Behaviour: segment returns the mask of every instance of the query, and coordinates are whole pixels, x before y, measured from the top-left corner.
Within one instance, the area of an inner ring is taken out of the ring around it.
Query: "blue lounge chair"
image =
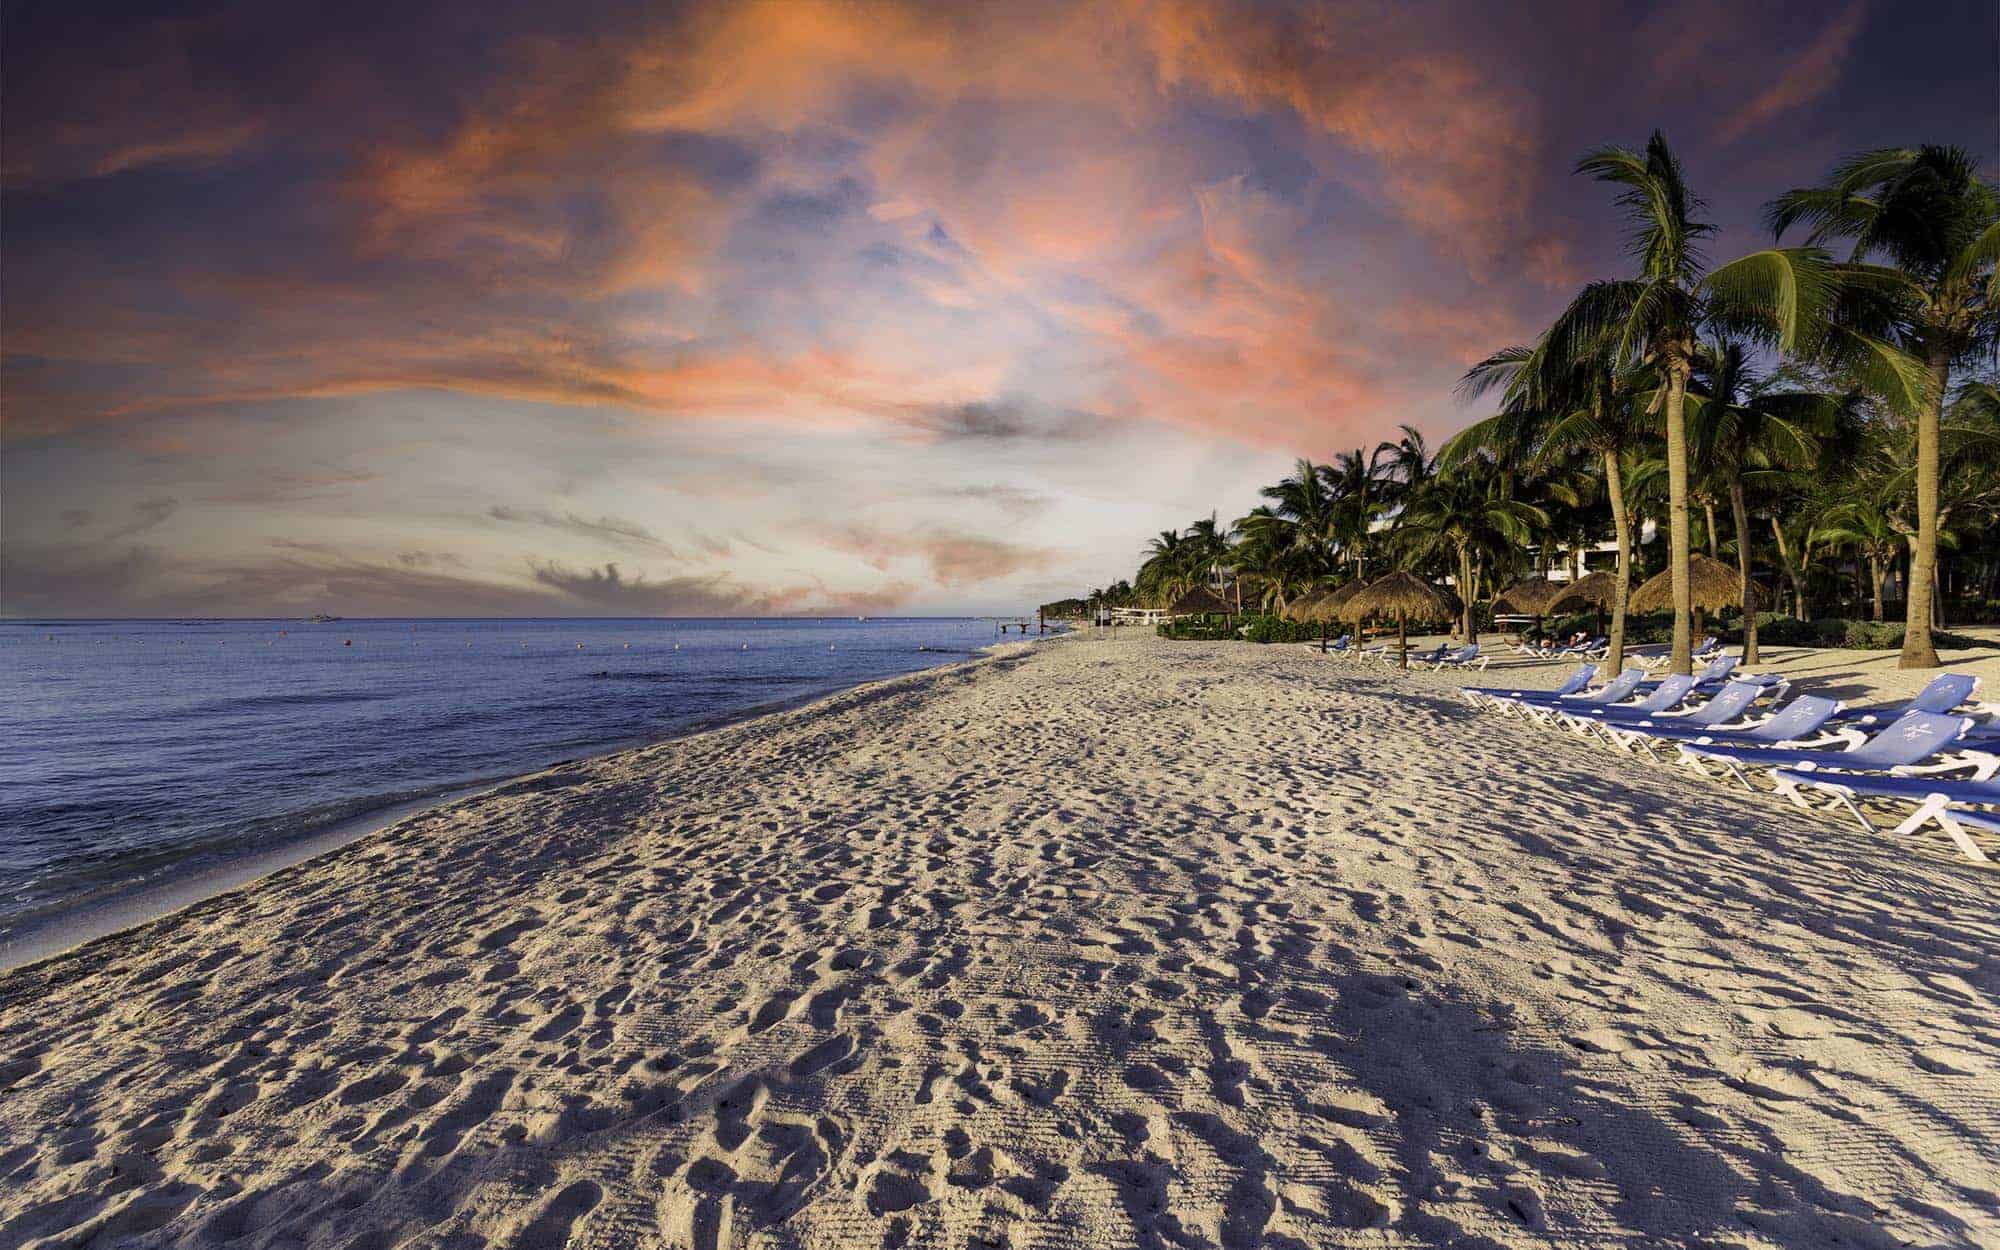
[[[1871,833],[1877,829],[1860,805],[1868,801],[1915,805],[1893,832],[1907,835],[1936,820],[1967,858],[1987,863],[1988,857],[1969,835],[1972,829],[2000,835],[2000,811],[1973,811],[1975,807],[2000,808],[2000,781],[1988,779],[1972,780],[1936,777],[1864,775],[1786,770],[1775,774],[1781,789],[1802,806],[1812,806],[1808,795],[1815,794],[1823,798],[1822,811],[1844,807]]]
[[[1695,679],[1690,676],[1675,674],[1664,679],[1644,698],[1634,703],[1625,703],[1577,709],[1559,708],[1556,715],[1569,728],[1580,735],[1590,735],[1605,721],[1621,721],[1628,718],[1645,719],[1668,711],[1680,705],[1694,689]]]
[[[1866,724],[1888,723],[1914,710],[1937,714],[1949,714],[1971,700],[1980,685],[1980,678],[1968,674],[1946,673],[1935,678],[1913,698],[1899,706],[1853,709],[1843,714],[1840,720]]]
[[[1498,700],[1515,698],[1530,694],[1557,696],[1573,694],[1583,690],[1596,675],[1597,668],[1595,664],[1586,663],[1580,665],[1561,685],[1550,691],[1511,690],[1499,688],[1462,688],[1462,694],[1475,706],[1480,706],[1482,701],[1496,705]]]
[[[1723,655],[1712,659],[1693,676],[1698,688],[1721,684],[1729,679],[1738,661],[1734,656]],[[1649,674],[1642,686],[1650,687],[1665,679],[1666,677]]]
[[[1436,648],[1427,652],[1409,651],[1408,658],[1410,666],[1435,665],[1450,649],[1450,643],[1440,643]],[[1385,643],[1379,646],[1364,648],[1356,652],[1357,659],[1392,661],[1397,657],[1396,647],[1389,643]]]
[[[1645,667],[1657,669],[1668,663],[1671,658],[1671,646],[1662,646],[1634,649],[1634,660]],[[1712,635],[1698,639],[1690,652],[1690,661],[1700,661],[1708,659],[1717,653],[1721,645],[1720,640]]]
[[[1588,656],[1593,652],[1604,649],[1608,644],[1608,637],[1598,636],[1579,643],[1549,649],[1546,653],[1546,658],[1570,658],[1580,656]]]
[[[1645,674],[1640,669],[1627,669],[1596,690],[1565,695],[1526,693],[1500,702],[1509,710],[1516,711],[1529,718],[1551,723],[1559,713],[1573,709],[1614,704],[1630,697],[1637,689]]]
[[[1952,717],[1913,711],[1864,741],[1844,751],[1690,743],[1680,744],[1682,762],[1702,773],[1718,765],[1750,788],[1754,788],[1745,769],[1756,768],[1807,770],[1827,769],[1858,772],[1886,772],[1916,765],[1951,747],[1972,724],[1971,718]]]
[[[1663,729],[1668,733],[1701,734],[1734,725],[1744,729],[1753,728],[1754,721],[1747,719],[1750,707],[1765,693],[1765,687],[1749,682],[1732,681],[1707,701],[1690,710],[1664,712],[1657,716],[1634,720],[1629,718],[1607,719],[1598,727],[1609,741],[1622,749],[1643,749],[1646,741],[1659,735]]]
[[[1842,740],[1827,733],[1826,726],[1842,707],[1838,701],[1816,696],[1800,696],[1758,723],[1742,728],[1707,729],[1697,726],[1675,725],[1664,718],[1654,719],[1646,729],[1646,746],[1656,754],[1658,747],[1672,747],[1677,752],[1682,745],[1768,747],[1789,744],[1796,746],[1831,745]]]
[[[1434,669],[1454,668],[1459,669],[1477,668],[1484,671],[1491,657],[1482,657],[1478,644],[1472,644],[1440,657],[1433,665]]]

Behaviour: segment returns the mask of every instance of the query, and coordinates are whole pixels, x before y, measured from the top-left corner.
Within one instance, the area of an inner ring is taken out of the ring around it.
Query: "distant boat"
[[[313,623],[330,623],[339,621],[344,618],[338,616],[321,613],[316,613],[305,619]]]
[[[857,616],[855,619],[859,622],[865,622],[869,619],[865,616]]]

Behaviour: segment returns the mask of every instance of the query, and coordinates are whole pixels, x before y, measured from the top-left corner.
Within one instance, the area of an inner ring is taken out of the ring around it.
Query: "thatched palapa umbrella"
[[[1548,606],[1565,588],[1543,577],[1534,577],[1519,580],[1496,596],[1494,603],[1496,609],[1504,605],[1534,617],[1536,635],[1541,636],[1544,617]]]
[[[1741,607],[1739,574],[1737,570],[1707,556],[1693,555],[1689,564],[1689,577],[1693,609],[1700,611],[1714,611],[1727,607]],[[1631,611],[1641,614],[1665,610],[1672,606],[1671,568],[1648,580],[1634,591],[1629,602]],[[1764,605],[1762,592],[1753,581],[1750,588],[1751,603],[1749,610],[1761,610]]]
[[[1237,609],[1209,590],[1198,587],[1181,596],[1170,607],[1169,614],[1173,616],[1193,616],[1222,615],[1226,617],[1235,614]]]
[[[1545,604],[1544,611],[1551,614],[1582,607],[1596,607],[1598,620],[1597,631],[1601,635],[1604,631],[1604,615],[1606,608],[1614,602],[1617,588],[1617,576],[1614,572],[1598,571],[1589,574],[1565,587]]]
[[[1344,584],[1330,593],[1326,605],[1338,616],[1339,609],[1355,596],[1367,588],[1370,583],[1359,578]]]
[[[1449,621],[1457,615],[1459,606],[1453,597],[1406,571],[1397,571],[1376,580],[1350,598],[1339,610],[1340,618],[1358,623],[1369,616],[1390,616],[1396,619],[1399,657],[1402,668],[1407,669],[1407,625],[1409,621],[1428,622]]]
[[[1351,595],[1343,594],[1347,587],[1337,590],[1323,588],[1311,591],[1288,604],[1281,614],[1284,619],[1298,623],[1316,623],[1320,625],[1320,648],[1323,654],[1327,651],[1327,624],[1338,619],[1337,613],[1338,605]]]
[[[1716,611],[1726,607],[1738,607],[1748,613],[1763,610],[1766,597],[1754,581],[1749,586],[1750,604],[1743,604],[1740,593],[1741,587],[1737,570],[1709,557],[1697,554],[1691,557],[1688,570],[1695,629],[1701,631],[1701,613]],[[1629,602],[1630,611],[1642,614],[1670,609],[1672,602],[1671,567],[1645,582],[1634,591]]]
[[[1322,600],[1332,593],[1330,589],[1322,587],[1310,590],[1291,600],[1278,614],[1282,619],[1296,623],[1305,623],[1318,619],[1311,614]]]

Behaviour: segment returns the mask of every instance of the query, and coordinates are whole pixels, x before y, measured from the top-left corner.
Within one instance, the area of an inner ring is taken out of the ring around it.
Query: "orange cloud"
[[[932,437],[925,413],[1035,388],[1051,406],[1178,424],[1275,446],[1378,419],[1393,361],[1353,331],[1366,293],[1344,275],[1313,269],[1312,188],[1335,179],[1384,201],[1450,253],[1481,267],[1518,230],[1536,125],[1514,89],[1467,54],[1436,46],[1424,19],[1357,4],[1246,10],[1202,0],[1102,0],[1028,10],[774,1],[720,7],[600,40],[520,40],[501,75],[468,87],[453,125],[360,136],[328,208],[343,257],[278,256],[229,270],[168,270],[175,295],[208,312],[149,313],[153,291],[131,274],[10,302],[10,352],[128,367],[88,386],[37,374],[9,385],[8,420],[31,433],[197,405],[441,388],[548,403],[613,406],[678,418],[787,421],[821,429],[886,425],[901,437]],[[1203,154],[1177,138],[1183,111],[1221,107],[1248,117],[1286,115],[1305,123],[1313,183],[1281,193],[1242,172],[1242,156]],[[177,152],[144,135],[102,160],[193,159],[206,139]],[[827,187],[857,184],[859,206],[843,217]],[[1561,267],[1546,239],[1530,248],[1541,270]]]
[[[909,560],[924,563],[935,583],[949,589],[973,588],[1023,572],[1037,572],[1051,567],[1058,554],[1048,549],[985,536],[927,527],[910,532],[894,532],[870,526],[849,526],[832,529],[826,539],[833,549],[857,556],[870,567],[883,572]]]

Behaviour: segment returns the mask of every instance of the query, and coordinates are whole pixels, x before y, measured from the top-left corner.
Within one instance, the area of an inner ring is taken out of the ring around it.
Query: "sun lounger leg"
[[[1937,814],[1937,820],[1954,842],[1965,855],[1976,862],[1987,862],[1988,858],[1975,843],[1966,829],[1954,819],[1950,807],[1944,807]]]
[[[1912,834],[1935,819],[1965,856],[1977,862],[1988,862],[1988,858],[1973,840],[1967,830],[1953,818],[1949,802],[1942,796],[1931,796],[1916,808],[1894,831],[1899,834]]]

